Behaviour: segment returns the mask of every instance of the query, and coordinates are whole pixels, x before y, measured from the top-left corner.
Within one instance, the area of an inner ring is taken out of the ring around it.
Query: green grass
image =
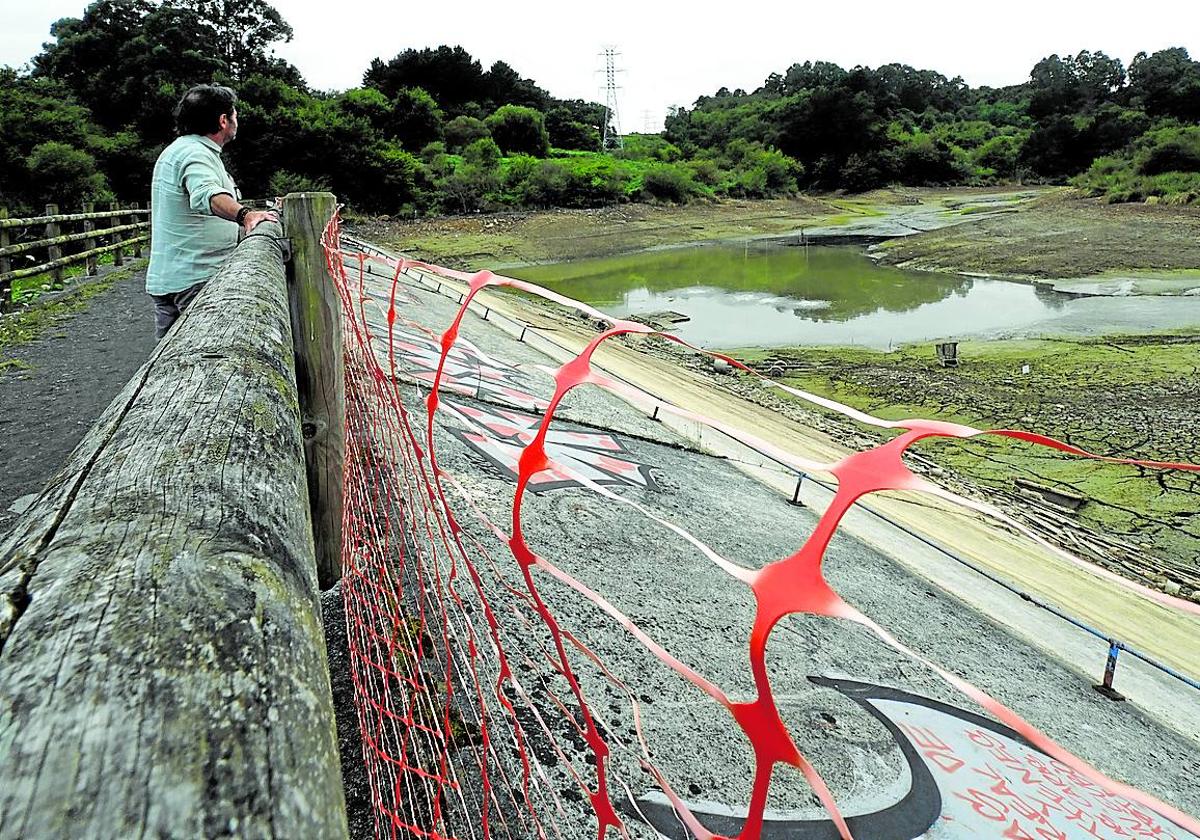
[[[39,296],[56,291],[51,271],[15,280],[12,285],[12,299],[15,304],[27,304],[33,301]],[[86,263],[79,263],[63,267],[64,286],[66,281],[86,275]],[[114,263],[115,255],[111,252],[98,256],[97,265],[110,265]],[[126,252],[125,260],[134,260],[130,252]]]
[[[110,289],[118,282],[129,278],[136,271],[144,266],[144,260],[134,260],[129,267],[107,273],[102,279],[68,288],[69,295],[52,302],[43,304],[34,303],[26,309],[0,316],[0,351],[5,351],[38,338],[69,315],[83,308],[89,300]],[[27,364],[17,359],[11,359],[0,365],[0,371],[18,369]]]

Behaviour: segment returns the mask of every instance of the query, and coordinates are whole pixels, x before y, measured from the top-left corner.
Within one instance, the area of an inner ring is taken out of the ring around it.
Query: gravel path
[[[8,529],[16,515],[9,506],[27,494],[37,494],[65,460],[94,421],[149,356],[154,344],[152,307],[144,291],[144,264],[134,264],[134,271],[105,267],[94,282],[102,282],[116,273],[118,278],[111,288],[93,297],[82,310],[62,316],[36,339],[0,349],[0,482],[0,532]],[[5,361],[19,360],[16,365],[3,366]]]

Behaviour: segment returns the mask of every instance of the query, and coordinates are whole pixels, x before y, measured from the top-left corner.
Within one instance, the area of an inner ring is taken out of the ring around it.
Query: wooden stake
[[[11,289],[12,279],[0,279],[0,308],[0,312],[6,311],[11,305],[12,300]],[[0,257],[0,278],[8,274],[11,270],[11,260],[7,257]],[[4,248],[10,244],[8,228],[0,227],[0,248]],[[7,208],[0,208],[0,220],[7,219],[9,214]]]
[[[110,221],[110,227],[119,227],[122,217],[118,212],[120,207],[119,203],[113,202],[109,207],[114,213]],[[114,266],[122,266],[124,262],[123,248],[119,247],[113,251],[114,255]],[[114,234],[112,237],[112,244],[118,244],[125,238],[120,234]]]
[[[94,254],[86,257],[86,274],[89,276],[94,276],[98,273],[96,256]],[[97,247],[97,240],[93,237],[89,237],[84,242],[85,251],[94,251]],[[96,228],[94,221],[90,219],[82,221],[83,230],[86,232],[93,232]],[[95,204],[90,202],[83,205],[83,211],[88,214],[93,213],[95,209]]]
[[[136,258],[142,258],[142,240],[137,240],[133,246],[133,256]],[[139,203],[136,202],[130,205],[131,209],[135,210],[139,209]],[[132,221],[136,221],[139,218],[136,214],[130,217]],[[147,218],[147,224],[149,221]]]
[[[52,284],[54,288],[62,289],[63,285],[64,274],[61,265],[55,265],[52,269]],[[51,221],[46,224],[45,233],[46,238],[53,238],[61,235],[61,228],[58,221]],[[62,247],[53,245],[48,248],[48,262],[53,264],[63,256]],[[55,204],[46,204],[46,216],[57,216],[60,208]]]
[[[319,582],[323,589],[333,586],[341,577],[342,474],[344,457],[345,414],[340,299],[327,270],[320,238],[337,205],[332,193],[291,193],[283,199],[284,233],[292,242],[292,260],[288,267],[290,304],[310,503]]]

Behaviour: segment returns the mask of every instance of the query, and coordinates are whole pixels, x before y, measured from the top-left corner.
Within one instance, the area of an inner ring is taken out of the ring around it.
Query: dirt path
[[[40,492],[47,480],[56,472],[98,416],[147,358],[154,345],[152,309],[144,292],[144,262],[121,270],[109,267],[91,281],[101,285],[80,284],[76,296],[43,306],[38,319],[41,333],[37,338],[0,347],[0,504],[0,531],[6,530],[16,515],[9,507],[19,498]],[[69,308],[80,303],[80,292],[87,305],[73,312]]]

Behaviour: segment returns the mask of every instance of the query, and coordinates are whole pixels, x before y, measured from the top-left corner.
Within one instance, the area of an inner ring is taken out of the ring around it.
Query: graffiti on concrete
[[[598,485],[635,487],[648,490],[659,489],[649,467],[631,459],[631,454],[620,439],[608,433],[567,431],[551,428],[546,438],[546,452],[552,463],[549,469],[533,474],[528,489],[537,492],[583,486],[575,476],[581,476]],[[503,409],[483,409],[443,400],[442,406],[452,412],[462,424],[462,428],[450,428],[452,434],[514,481],[518,474],[518,461],[524,448],[534,437],[541,422],[541,417]]]
[[[1009,840],[1118,840],[1141,837],[1163,840],[1198,840],[1195,835],[1089,779],[1037,749],[1013,730],[982,715],[894,688],[840,679],[809,677],[814,684],[835,689],[860,705],[888,730],[905,759],[911,781],[907,794],[882,810],[848,817],[846,823],[855,837],[892,840],[976,837]],[[826,819],[804,819],[769,813],[760,837],[805,840],[838,837],[833,823]],[[666,798],[655,792],[638,799],[635,809],[662,834],[672,838],[688,838]],[[736,837],[745,816],[728,809],[698,807],[692,810],[712,832]]]
[[[440,385],[441,390],[485,400],[497,400],[520,408],[541,410],[547,408],[548,402],[531,394],[528,376],[518,368],[505,362],[489,357],[469,342],[459,338],[447,356]],[[404,368],[403,373],[420,382],[433,385],[441,355],[441,346],[437,340],[414,330],[406,329],[397,324],[393,331],[395,358]]]

